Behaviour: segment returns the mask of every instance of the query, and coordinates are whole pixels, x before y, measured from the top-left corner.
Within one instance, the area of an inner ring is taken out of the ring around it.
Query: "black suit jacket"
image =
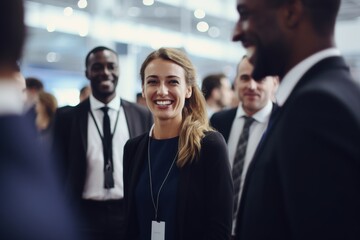
[[[237,239],[246,240],[275,239],[279,240],[306,239],[360,239],[360,96],[360,90],[352,80],[347,67],[342,58],[338,57],[330,57],[321,61],[311,68],[300,80],[286,102],[279,110],[262,144],[258,149],[248,171],[243,193],[237,223]]]
[[[233,196],[233,186],[229,166],[228,155],[225,142],[222,136],[217,132],[208,132],[202,141],[202,146],[199,158],[192,163],[186,165],[180,169],[180,178],[177,192],[176,227],[176,239],[181,240],[221,240],[227,240],[230,238],[232,222]],[[149,138],[148,133],[128,141],[124,148],[124,195],[126,214],[126,227],[127,233],[125,239],[130,239],[134,240],[138,239],[138,229],[135,205],[135,191],[143,164],[147,161],[147,149]]]
[[[90,101],[87,99],[75,107],[58,115],[55,122],[55,142],[61,156],[59,166],[62,170],[63,180],[65,183],[66,192],[77,200],[80,200],[82,195],[85,183],[87,163],[86,157],[87,147],[88,119],[90,107]],[[130,139],[150,130],[152,123],[152,116],[149,110],[137,104],[126,101],[122,99],[121,104],[123,108],[127,122]]]
[[[221,111],[213,114],[214,115],[210,118],[210,122],[212,126],[213,127],[222,134],[226,142],[228,143],[228,141],[232,125],[236,115],[237,110],[237,106],[236,108],[233,108]]]
[[[45,240],[52,239],[56,240],[69,239],[80,239],[75,235],[74,226],[75,221],[71,216],[69,207],[65,204],[65,200],[56,177],[53,164],[52,159],[42,147],[38,141],[36,131],[33,126],[33,122],[19,116],[0,116],[0,196],[1,200],[0,209],[0,238],[16,240],[31,239]]]

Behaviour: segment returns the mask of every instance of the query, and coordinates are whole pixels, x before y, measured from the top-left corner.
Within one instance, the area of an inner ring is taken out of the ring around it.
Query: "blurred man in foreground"
[[[351,77],[348,68],[334,43],[334,31],[336,18],[341,0],[237,0],[237,9],[240,16],[235,28],[233,40],[240,41],[248,51],[250,62],[254,64],[253,78],[258,81],[268,75],[278,75],[281,82],[276,97],[279,109],[271,118],[268,130],[249,167],[244,186],[237,222],[236,239],[247,240],[252,239],[256,240],[271,239],[283,240],[300,239],[360,239],[360,149],[360,90]]]

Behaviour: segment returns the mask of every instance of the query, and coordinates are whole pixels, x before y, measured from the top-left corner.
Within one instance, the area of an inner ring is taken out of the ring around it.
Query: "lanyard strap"
[[[170,173],[177,158],[178,152],[178,150],[167,173],[161,185],[157,194],[156,203],[155,202],[153,191],[152,177],[151,170],[150,150],[150,145],[151,137],[149,137],[148,146],[148,159],[149,173],[150,185],[150,189],[151,197],[153,205],[155,212],[155,220],[158,221],[158,215],[159,203],[159,199],[160,193]]]
[[[105,148],[105,141],[104,137],[101,133],[99,127],[91,109],[90,108],[89,112],[94,122],[98,133],[101,139],[104,150]],[[106,163],[105,165],[104,163],[104,170],[106,171],[107,169],[112,171],[113,170],[112,167],[112,156],[110,156],[110,159],[104,159]],[[110,136],[111,140],[111,143],[116,130],[119,117],[120,109],[119,110],[117,113],[117,115],[115,123],[114,129]],[[111,169],[109,169],[110,167]]]

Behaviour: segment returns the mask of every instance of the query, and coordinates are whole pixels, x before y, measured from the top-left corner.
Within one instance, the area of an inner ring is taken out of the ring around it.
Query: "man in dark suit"
[[[16,240],[31,239],[46,240],[79,239],[74,230],[74,219],[70,217],[69,208],[65,205],[65,201],[54,173],[51,159],[43,150],[37,140],[33,122],[21,115],[23,111],[24,103],[23,95],[25,86],[25,79],[20,76],[19,69],[16,62],[20,59],[25,36],[24,13],[22,0],[13,0],[11,1],[0,1],[0,28],[2,35],[0,39],[0,200],[0,238]]]
[[[233,40],[242,42],[243,46],[248,49],[250,61],[254,64],[253,78],[257,80],[269,75],[279,75],[281,80],[277,95],[279,109],[272,119],[266,134],[256,153],[247,173],[237,223],[236,239],[246,240],[253,239],[360,239],[360,147],[360,90],[351,78],[348,68],[339,52],[334,46],[334,29],[340,0],[237,0],[237,9],[240,16],[234,32]]]
[[[232,169],[234,188],[234,202],[235,206],[233,210],[233,224],[232,235],[235,235],[236,218],[243,184],[244,184],[246,173],[257,146],[268,124],[271,112],[277,107],[272,101],[274,93],[278,85],[278,81],[277,77],[268,76],[260,81],[256,81],[251,77],[253,66],[245,55],[238,65],[237,75],[235,81],[236,90],[240,103],[238,107],[218,112],[214,114],[210,120],[212,126],[223,134],[228,146],[230,165]],[[245,142],[241,140],[245,130],[249,133]],[[252,121],[248,127],[245,126],[247,121],[246,119]]]
[[[55,139],[62,155],[62,168],[64,176],[66,191],[72,199],[75,207],[79,207],[81,216],[84,221],[82,230],[88,239],[121,239],[123,215],[123,184],[122,167],[123,147],[128,139],[139,135],[149,130],[152,123],[151,113],[145,108],[136,104],[123,100],[116,92],[119,74],[119,62],[117,53],[109,48],[100,46],[91,50],[85,58],[86,69],[85,73],[90,82],[92,93],[89,98],[70,110],[58,115],[55,121]]]

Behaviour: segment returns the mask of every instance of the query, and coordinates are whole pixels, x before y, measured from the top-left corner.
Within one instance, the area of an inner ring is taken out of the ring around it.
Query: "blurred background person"
[[[309,240],[326,239],[360,239],[360,147],[360,88],[352,78],[348,67],[335,43],[335,25],[342,0],[237,0],[238,19],[234,29],[233,40],[240,42],[247,48],[249,60],[254,66],[252,77],[261,82],[268,75],[278,75],[281,81],[276,96],[278,107],[252,161],[246,177],[236,224],[236,240],[266,240],[270,239],[285,240],[305,239]]]
[[[17,63],[21,56],[23,46],[25,39],[24,9],[22,0],[13,0],[9,1],[0,1],[0,30],[2,34],[0,41],[0,167],[0,194],[1,198],[0,211],[0,233],[1,239],[21,240],[26,239],[46,240],[50,239],[57,240],[69,239],[74,240],[79,238],[75,233],[75,223],[65,202],[54,172],[51,159],[41,147],[37,139],[34,129],[30,126],[35,124],[22,115],[24,102],[22,100],[24,85],[23,79],[19,79],[19,70]]]
[[[230,174],[226,144],[221,134],[211,129],[206,112],[204,97],[197,85],[194,66],[183,52],[170,48],[161,48],[151,53],[146,59],[141,66],[142,91],[150,110],[154,117],[154,124],[151,131],[128,141],[124,149],[124,192],[126,216],[126,234],[125,239],[140,240],[150,240],[157,236],[161,239],[174,240],[191,240],[206,239],[229,240],[231,230],[233,199],[233,186]],[[157,229],[161,232],[151,231]]]
[[[90,85],[87,85],[83,86],[80,90],[79,98],[80,102],[81,102],[88,98],[91,94],[91,89]]]
[[[230,106],[232,100],[233,94],[231,90],[231,85],[229,79],[222,73],[217,74],[212,74],[207,76],[203,79],[201,89],[204,95],[206,102],[206,106],[209,119],[212,115],[212,114]]]
[[[228,146],[230,164],[232,167],[232,174],[234,185],[234,195],[233,224],[232,235],[235,236],[236,217],[239,208],[242,189],[245,179],[246,173],[260,140],[268,125],[269,119],[272,112],[277,107],[272,101],[273,94],[278,85],[278,78],[269,76],[259,81],[255,81],[252,77],[253,66],[249,61],[248,57],[245,55],[238,65],[237,76],[235,80],[236,92],[240,103],[237,107],[215,113],[210,120],[212,126],[223,134]]]
[[[141,105],[147,107],[146,101],[147,100],[143,97],[142,92],[140,92],[136,94],[136,103]]]
[[[25,109],[26,115],[35,120],[36,116],[36,112],[35,107],[37,100],[39,92],[43,91],[44,90],[44,86],[41,80],[37,78],[33,77],[27,77],[26,79],[25,77],[26,85],[26,93],[27,97]]]
[[[53,126],[55,115],[57,108],[57,101],[55,97],[51,94],[44,91],[40,91],[42,92],[39,92],[35,110],[36,110],[36,119],[35,121],[37,129],[40,135],[41,141],[49,146],[51,146],[53,137]]]

